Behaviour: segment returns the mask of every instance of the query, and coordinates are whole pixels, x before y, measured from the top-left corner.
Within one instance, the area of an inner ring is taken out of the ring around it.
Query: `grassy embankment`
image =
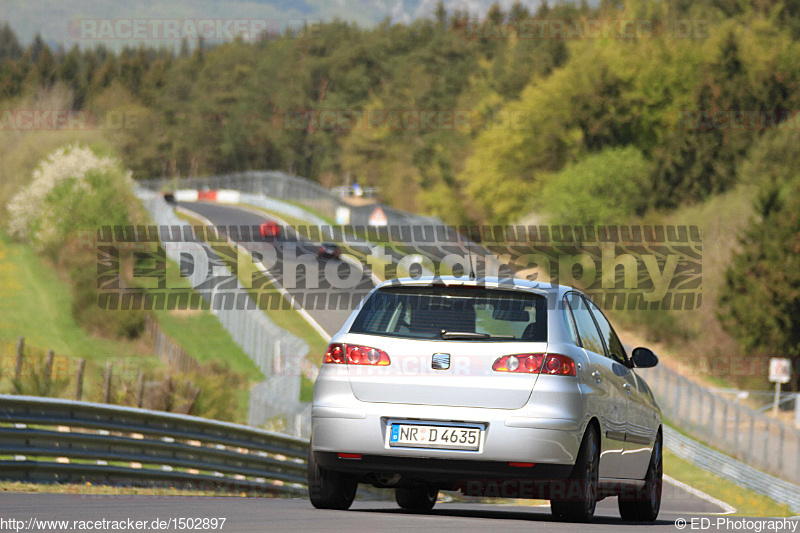
[[[279,309],[268,308],[262,310],[275,324],[302,339],[309,345],[308,359],[317,365],[321,364],[321,361],[327,347],[327,341],[319,333],[297,310],[293,309],[285,298],[281,298],[281,304]],[[259,297],[278,295],[279,291],[273,283],[265,280],[264,283],[253,284],[252,279],[263,280],[263,275],[252,261],[244,261],[238,268],[237,275],[244,285],[249,287],[248,292],[255,301],[259,302]],[[304,376],[301,376],[301,387],[300,400],[306,402],[311,401],[313,390],[313,383]],[[205,222],[200,218],[182,213],[178,213],[178,216],[196,226],[206,226]],[[217,243],[213,246],[229,248],[231,252],[226,252],[226,255],[237,256],[239,252],[226,243]]]

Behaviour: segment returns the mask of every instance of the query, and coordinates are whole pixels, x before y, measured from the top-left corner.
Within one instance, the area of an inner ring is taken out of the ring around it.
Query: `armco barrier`
[[[250,427],[190,416],[103,404],[24,396],[0,395],[0,466],[0,478],[35,481],[101,481],[123,483],[168,483],[194,489],[218,487],[228,490],[299,495],[306,494],[305,479],[308,441]]]
[[[664,431],[664,441],[665,449],[701,468],[729,480],[742,487],[764,495],[780,503],[786,504],[795,513],[800,512],[800,488],[796,485],[761,472],[750,466],[701,444],[668,427]]]
[[[725,453],[758,469],[796,485],[800,484],[800,430],[739,403],[722,397],[664,365],[659,365],[653,368],[637,370],[648,382],[665,417],[693,437],[709,444]]]
[[[336,220],[338,212],[343,209],[349,213],[351,224],[365,225],[374,209],[379,206],[383,209],[390,225],[439,225],[443,222],[435,217],[428,217],[398,210],[382,204],[372,204],[368,206],[353,207],[343,202],[339,196],[313,181],[305,178],[290,175],[280,171],[248,171],[221,175],[202,177],[186,177],[178,180],[160,179],[138,180],[138,184],[153,191],[166,190],[174,190],[176,201],[216,201],[238,203],[225,196],[228,192],[236,191],[300,204],[315,211],[332,220]],[[223,197],[219,197],[219,191],[226,191]]]
[[[188,488],[222,488],[226,490],[306,495],[305,478],[308,441],[246,426],[177,414],[103,404],[26,396],[0,395],[0,479],[67,482],[100,481],[122,483],[169,483]],[[796,486],[763,473],[694,441],[669,428],[664,429],[665,448],[702,468],[716,473],[744,487],[786,504],[795,512],[800,512],[800,493]]]
[[[308,436],[310,432],[310,417],[296,417],[301,410],[299,401],[300,375],[288,375],[274,376],[275,361],[286,355],[304,357],[309,351],[308,343],[275,324],[261,309],[219,309],[214,312],[221,324],[231,335],[233,339],[261,370],[267,379],[265,383],[279,380],[286,386],[296,391],[290,399],[292,404],[287,408],[287,398],[278,393],[274,387],[259,387],[260,394],[256,397],[252,395],[248,416],[248,423],[255,425],[262,425],[276,416],[283,416],[288,424],[287,430],[297,436]],[[189,223],[177,217],[172,206],[166,203],[161,195],[137,187],[136,194],[156,224],[164,226],[189,226]],[[167,248],[167,257],[174,262],[181,263],[180,252],[173,248]],[[233,276],[226,266],[216,266],[217,272],[227,276]]]

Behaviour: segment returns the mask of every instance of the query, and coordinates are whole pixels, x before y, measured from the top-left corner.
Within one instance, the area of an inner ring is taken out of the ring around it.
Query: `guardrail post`
[[[273,358],[272,360],[273,364],[272,366],[273,374],[280,375],[282,371],[282,362],[281,345],[279,339],[275,339],[273,345]]]
[[[690,402],[690,414],[692,411],[691,406],[693,403],[697,414],[695,430],[698,431],[702,429],[703,425],[705,410],[705,396],[702,390],[694,385],[692,387],[692,398],[697,397],[696,402]]]
[[[142,408],[143,404],[144,386],[144,376],[142,371],[140,370],[137,377],[137,389],[136,404],[138,408]]]
[[[17,352],[15,370],[15,388],[17,388],[22,376],[22,371],[24,355],[24,344],[25,342],[24,337],[19,337],[16,348]]]
[[[713,442],[713,439],[715,431],[715,421],[716,401],[713,395],[709,393],[708,395],[710,402],[710,407],[708,421],[709,419],[709,435],[708,433],[709,442]]]
[[[166,381],[166,391],[165,400],[164,411],[171,412],[173,409],[174,396],[175,388],[174,383],[171,376],[169,376]]]
[[[112,366],[110,360],[106,365],[104,379],[104,403],[110,403],[111,397]]]
[[[779,439],[778,464],[777,469],[778,472],[782,472],[784,464],[784,447],[785,431],[782,423],[779,426],[780,430]]]
[[[44,371],[44,389],[43,391],[45,396],[49,396],[50,392],[52,380],[52,374],[54,358],[54,352],[51,348],[47,353],[45,366]]]
[[[86,361],[82,358],[79,362],[76,376],[76,380],[75,401],[81,401],[83,389],[83,383],[85,368]]]
[[[744,457],[744,454],[740,453],[740,416],[741,406],[737,405],[735,406],[734,421],[734,430],[733,435],[734,441],[734,456],[738,458]]]

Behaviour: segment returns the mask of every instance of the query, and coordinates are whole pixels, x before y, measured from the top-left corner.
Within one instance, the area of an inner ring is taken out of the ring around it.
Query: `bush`
[[[144,330],[144,311],[103,312],[98,306],[97,252],[78,245],[83,240],[79,232],[86,231],[93,235],[100,226],[128,225],[136,216],[135,200],[132,193],[130,172],[124,170],[117,160],[85,146],[69,145],[57,150],[42,160],[33,173],[33,180],[8,202],[9,228],[12,234],[31,243],[35,249],[57,261],[59,269],[69,276],[73,294],[72,314],[77,321],[89,330],[110,336],[124,338],[136,338]]]
[[[111,157],[102,156],[90,148],[77,145],[68,145],[57,150],[44,159],[34,171],[31,183],[11,198],[7,206],[10,215],[9,228],[12,235],[29,242],[39,251],[57,252],[78,230],[95,231],[100,225],[124,225],[130,223],[129,210],[131,203],[131,180],[129,171],[124,171],[118,161]]]
[[[578,162],[568,166],[556,175],[545,185],[538,203],[551,222],[556,224],[587,225],[626,222],[631,215],[642,214],[648,206],[650,164],[638,149],[630,147],[612,148],[586,157]]]

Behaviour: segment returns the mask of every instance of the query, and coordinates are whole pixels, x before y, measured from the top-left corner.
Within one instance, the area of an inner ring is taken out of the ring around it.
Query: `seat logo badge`
[[[431,368],[437,370],[444,370],[449,369],[450,365],[450,354],[444,353],[435,353],[432,357],[432,361]]]

